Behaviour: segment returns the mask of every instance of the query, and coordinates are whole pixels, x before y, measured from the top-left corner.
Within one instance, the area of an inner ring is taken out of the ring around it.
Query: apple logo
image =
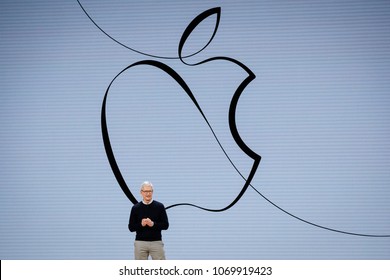
[[[111,116],[107,112],[107,102],[108,96],[115,96],[113,89],[126,74],[129,75],[130,69],[134,69],[140,66],[148,67],[166,74],[178,87],[190,101],[192,107],[200,117],[213,137],[210,141],[215,142],[224,156],[223,160],[227,162],[244,181],[243,185],[237,184],[233,184],[234,188],[239,185],[239,191],[234,193],[233,198],[222,207],[204,207],[194,203],[174,203],[168,206],[167,209],[183,205],[192,206],[203,210],[215,212],[225,211],[235,205],[243,196],[249,186],[270,204],[291,217],[307,224],[313,226],[326,230],[343,234],[367,237],[390,237],[388,235],[364,234],[344,231],[323,226],[303,219],[283,209],[266,197],[253,186],[251,182],[255,174],[260,163],[261,157],[248,147],[241,137],[237,129],[236,116],[237,105],[241,95],[247,87],[256,77],[252,71],[241,62],[229,57],[212,57],[196,63],[190,63],[186,61],[191,59],[204,50],[212,41],[217,31],[220,19],[221,11],[219,7],[207,10],[196,17],[190,23],[182,34],[178,47],[178,57],[160,56],[145,52],[141,52],[122,43],[112,37],[95,23],[81,4],[79,0],[78,3],[84,12],[89,18],[104,34],[117,43],[136,53],[155,59],[163,59],[178,60],[182,65],[197,69],[204,65],[210,66],[214,62],[221,61],[233,64],[245,72],[246,76],[240,83],[238,87],[234,86],[233,94],[228,105],[224,103],[224,109],[228,107],[228,129],[234,141],[234,145],[237,146],[240,151],[250,162],[250,167],[244,170],[250,170],[247,176],[242,174],[227,149],[225,144],[219,138],[205,111],[205,104],[201,105],[199,101],[195,96],[193,91],[189,85],[188,80],[183,79],[183,72],[181,75],[173,68],[157,60],[145,60],[139,61],[128,66],[116,75],[109,85],[104,96],[101,112],[101,128],[104,145],[107,157],[112,170],[119,185],[130,202],[136,203],[137,200],[128,186],[119,166],[121,153],[114,154],[112,143],[112,130],[108,130],[108,123],[107,118]],[[187,45],[190,37],[201,23],[212,16],[216,16],[216,23],[212,35],[207,43],[196,51],[192,52],[188,55],[183,55],[183,50]]]
[[[220,19],[221,11],[221,7],[216,7],[205,11],[194,18],[186,28],[181,37],[178,48],[178,56],[181,62],[188,66],[192,67],[216,61],[225,61],[236,65],[246,72],[246,77],[239,85],[235,91],[230,101],[228,112],[228,122],[231,135],[238,146],[253,162],[249,173],[246,177],[242,175],[222,145],[208,119],[187,83],[175,70],[166,64],[156,60],[144,60],[136,62],[128,66],[118,73],[110,83],[105,93],[102,105],[101,116],[101,122],[102,136],[106,153],[112,170],[122,190],[130,201],[134,204],[138,202],[126,183],[114,154],[110,138],[107,121],[107,99],[113,85],[118,78],[130,69],[142,65],[156,68],[168,74],[181,88],[191,100],[193,104],[201,115],[213,135],[215,140],[229,162],[244,180],[244,184],[240,187],[240,191],[228,205],[216,209],[203,207],[192,203],[178,203],[168,206],[166,209],[183,205],[193,206],[203,210],[215,212],[225,211],[233,206],[238,202],[250,185],[260,163],[261,157],[248,147],[241,137],[238,131],[236,121],[236,112],[239,99],[241,95],[249,83],[255,79],[255,74],[247,67],[242,63],[230,57],[212,57],[193,64],[186,62],[186,58],[191,57],[203,51],[212,41],[217,31]],[[189,37],[199,24],[211,16],[216,16],[216,24],[212,36],[204,47],[191,55],[187,56],[183,56],[183,49]]]

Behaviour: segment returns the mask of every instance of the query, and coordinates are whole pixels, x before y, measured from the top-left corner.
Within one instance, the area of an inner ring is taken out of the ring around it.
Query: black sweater
[[[147,205],[142,202],[139,202],[132,207],[130,215],[128,227],[131,232],[136,232],[136,240],[147,241],[155,241],[162,240],[161,230],[165,230],[168,229],[169,225],[168,219],[165,208],[163,204],[157,201],[153,200],[152,203]],[[150,218],[154,223],[153,227],[145,226],[144,228],[141,224],[141,220],[145,218]]]

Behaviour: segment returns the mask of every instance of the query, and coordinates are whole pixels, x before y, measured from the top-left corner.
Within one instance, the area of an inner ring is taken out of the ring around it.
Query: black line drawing
[[[261,157],[248,147],[241,138],[238,132],[236,124],[236,109],[239,98],[245,88],[255,77],[253,73],[250,69],[240,62],[231,58],[225,57],[216,57],[205,60],[196,64],[187,64],[182,56],[182,49],[187,39],[193,30],[206,18],[213,15],[217,15],[216,27],[212,36],[206,45],[202,49],[195,53],[196,54],[200,52],[208,46],[212,40],[217,30],[219,24],[221,8],[217,7],[203,12],[192,21],[184,32],[179,45],[179,57],[182,62],[190,66],[195,66],[217,60],[225,60],[236,64],[242,68],[247,72],[248,76],[238,87],[231,101],[229,111],[229,126],[232,135],[237,144],[243,152],[253,159],[253,164],[248,178],[244,178],[238,170],[226,152],[215,133],[210,123],[201,108],[191,90],[186,83],[178,73],[166,64],[153,60],[146,60],[137,62],[127,67],[118,74],[111,82],[105,93],[102,109],[102,114],[101,118],[103,139],[106,151],[111,167],[116,178],[123,191],[132,203],[137,203],[136,199],[129,189],[121,173],[115,158],[111,145],[107,127],[106,114],[106,102],[112,83],[123,73],[133,67],[140,65],[148,65],[158,68],[166,73],[178,83],[191,99],[210,129],[215,139],[229,161],[245,180],[244,186],[234,200],[230,204],[223,208],[219,209],[212,209],[203,207],[189,203],[181,203],[173,205],[167,207],[167,209],[177,206],[184,205],[193,206],[203,210],[217,212],[224,211],[236,204],[248,188],[251,181],[255,174],[260,162]]]
[[[228,61],[237,65],[247,72],[248,75],[236,90],[230,103],[229,114],[229,123],[230,131],[236,143],[244,153],[253,159],[253,165],[247,178],[240,172],[223,147],[209,122],[187,84],[176,71],[167,65],[159,61],[153,60],[147,60],[139,61],[130,65],[117,74],[110,83],[105,93],[102,106],[101,117],[101,124],[103,141],[108,159],[113,172],[123,192],[132,203],[137,203],[137,200],[128,187],[121,173],[113,152],[111,145],[107,126],[106,113],[106,102],[111,86],[118,77],[130,68],[142,65],[146,65],[157,68],[166,73],[177,82],[190,98],[207,124],[219,146],[222,150],[226,157],[239,175],[244,179],[245,183],[241,190],[234,200],[228,205],[220,209],[212,209],[203,207],[189,203],[180,203],[168,206],[167,209],[179,206],[192,206],[206,211],[217,212],[225,211],[235,205],[247,190],[249,186],[260,196],[272,205],[284,213],[295,219],[312,226],[325,230],[342,234],[363,237],[390,237],[390,235],[384,235],[357,233],[344,231],[323,226],[303,219],[285,210],[273,202],[265,196],[255,187],[251,183],[259,165],[262,157],[249,148],[241,138],[236,126],[236,121],[235,117],[237,104],[240,97],[246,86],[257,77],[246,65],[230,57],[213,57],[194,64],[187,63],[185,59],[195,55],[203,51],[212,41],[218,29],[221,13],[221,8],[217,7],[207,10],[200,14],[192,20],[183,33],[179,44],[177,57],[165,57],[148,54],[132,48],[118,41],[107,33],[94,21],[81,4],[79,0],[77,0],[81,8],[87,16],[98,29],[111,39],[120,45],[130,50],[143,55],[159,59],[179,59],[185,64],[189,66],[195,66],[218,60]],[[216,23],[214,31],[211,37],[205,46],[197,52],[187,56],[182,55],[183,46],[190,35],[201,22],[212,15],[216,15]]]

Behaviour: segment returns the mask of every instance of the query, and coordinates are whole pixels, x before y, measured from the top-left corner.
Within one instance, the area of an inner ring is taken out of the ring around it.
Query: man
[[[143,200],[133,206],[131,210],[128,228],[132,232],[136,231],[136,235],[134,245],[134,255],[136,260],[147,260],[151,256],[153,260],[164,260],[165,258],[164,246],[162,239],[161,230],[168,230],[169,224],[165,208],[163,204],[153,199],[153,185],[149,182],[144,182],[141,186],[140,192]]]

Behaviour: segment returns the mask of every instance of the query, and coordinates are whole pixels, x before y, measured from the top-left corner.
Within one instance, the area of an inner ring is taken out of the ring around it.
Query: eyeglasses
[[[152,193],[154,191],[152,190],[145,190],[147,191],[143,190],[141,191],[144,193]]]

